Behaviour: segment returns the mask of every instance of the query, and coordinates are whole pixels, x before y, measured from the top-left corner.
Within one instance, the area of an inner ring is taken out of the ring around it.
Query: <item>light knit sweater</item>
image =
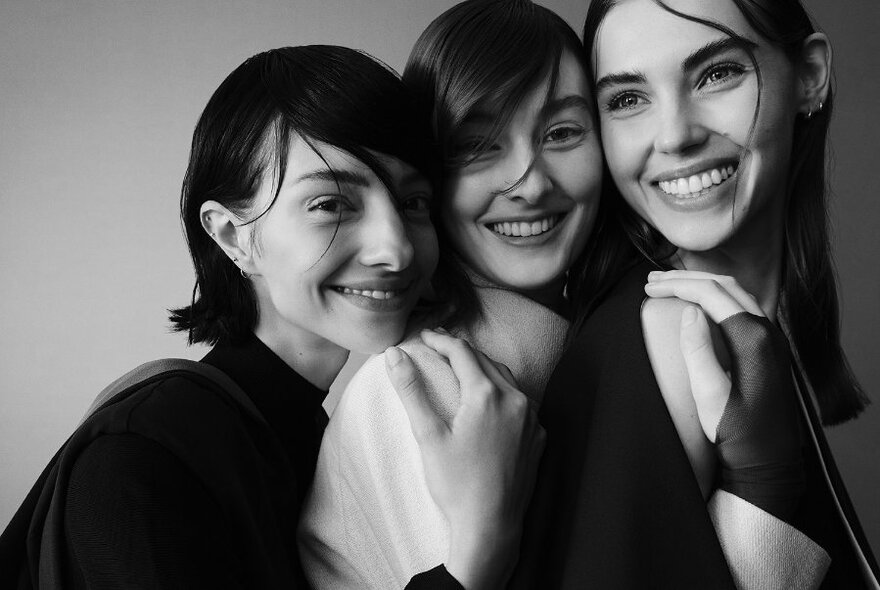
[[[333,413],[323,438],[313,488],[302,510],[299,532],[300,553],[307,576],[315,589],[374,589],[403,588],[413,575],[441,564],[448,558],[449,526],[428,492],[420,454],[405,411],[386,374],[383,354],[370,358],[352,379]],[[724,552],[739,588],[817,588],[828,566],[828,555],[799,531],[736,496],[718,491],[707,504]],[[480,319],[454,333],[510,368],[522,391],[537,405],[561,352],[568,323],[561,316],[527,298],[478,280],[477,293],[483,312]],[[410,338],[400,345],[413,359],[425,384],[429,400],[440,416],[449,422],[457,411],[460,397],[458,382],[449,366],[417,338]]]

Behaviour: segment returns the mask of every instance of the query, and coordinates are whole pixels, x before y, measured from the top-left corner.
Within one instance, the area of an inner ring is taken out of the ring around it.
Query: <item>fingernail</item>
[[[403,358],[401,351],[396,346],[391,346],[385,350],[386,360],[387,366],[392,367],[396,366]]]
[[[661,271],[652,271],[648,273],[648,280],[650,281],[655,279],[658,278],[661,273]]]
[[[696,321],[697,317],[697,312],[696,308],[692,306],[688,306],[683,310],[682,315],[682,326],[688,326],[692,324]]]
[[[437,327],[433,330],[435,331],[442,334],[449,335],[451,334],[444,328],[442,327]]]

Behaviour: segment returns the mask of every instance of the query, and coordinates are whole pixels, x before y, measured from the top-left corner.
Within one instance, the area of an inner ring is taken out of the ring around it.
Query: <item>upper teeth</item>
[[[518,221],[493,223],[491,226],[492,231],[507,236],[532,236],[541,234],[549,230],[555,226],[559,218],[558,214],[543,219],[531,222]]]
[[[712,186],[720,184],[733,175],[735,168],[731,165],[705,171],[699,174],[667,181],[660,181],[659,184],[660,189],[667,194],[676,195],[695,195]]]
[[[381,300],[390,299],[400,292],[398,291],[366,290],[350,289],[352,288],[342,287],[344,288],[336,288],[344,294],[353,294]]]

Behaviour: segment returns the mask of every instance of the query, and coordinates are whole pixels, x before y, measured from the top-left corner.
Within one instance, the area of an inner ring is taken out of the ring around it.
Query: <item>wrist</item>
[[[521,531],[511,531],[509,527],[491,527],[479,531],[469,530],[457,535],[452,533],[448,558],[445,564],[447,571],[467,590],[493,589],[503,587],[518,558]]]
[[[721,474],[721,488],[741,498],[784,521],[788,522],[796,510],[806,487],[806,481],[803,460],[735,469],[723,468]]]

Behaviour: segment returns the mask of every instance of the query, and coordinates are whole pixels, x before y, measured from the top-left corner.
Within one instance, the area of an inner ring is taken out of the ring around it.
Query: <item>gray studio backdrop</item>
[[[258,51],[282,45],[322,43],[361,47],[400,70],[417,35],[452,0],[270,0],[246,3],[229,0],[103,0],[3,0],[0,4],[0,292],[0,527],[4,527],[38,474],[75,425],[95,394],[115,377],[144,360],[170,356],[201,357],[205,349],[187,349],[184,336],[168,333],[165,308],[187,304],[192,289],[192,271],[178,221],[178,198],[193,126],[210,93],[237,64]],[[833,128],[836,250],[842,295],[844,342],[854,369],[876,404],[858,421],[828,431],[832,445],[875,552],[880,552],[880,449],[880,271],[880,198],[878,98],[880,94],[880,4],[875,0],[809,0],[808,5],[833,42],[838,94]],[[587,0],[547,0],[546,4],[580,30]]]

